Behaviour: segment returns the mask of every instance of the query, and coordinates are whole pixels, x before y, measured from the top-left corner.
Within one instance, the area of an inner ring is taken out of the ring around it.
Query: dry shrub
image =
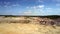
[[[11,21],[8,21],[8,23],[29,23],[31,21],[27,20],[15,20]]]

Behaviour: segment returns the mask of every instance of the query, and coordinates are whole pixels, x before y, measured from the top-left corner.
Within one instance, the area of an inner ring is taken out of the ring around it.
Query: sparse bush
[[[12,21],[8,21],[8,23],[29,23],[31,21],[27,20],[10,20]]]

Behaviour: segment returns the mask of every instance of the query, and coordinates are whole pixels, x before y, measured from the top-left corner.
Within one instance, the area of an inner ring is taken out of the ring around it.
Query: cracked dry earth
[[[60,34],[60,27],[56,26],[55,27],[55,28],[51,26],[47,26],[34,24],[27,24],[15,23],[1,23],[0,26],[0,34]]]

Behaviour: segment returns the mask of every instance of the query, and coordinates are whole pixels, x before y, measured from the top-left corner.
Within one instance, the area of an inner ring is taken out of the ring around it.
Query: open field
[[[60,25],[59,18],[54,20],[49,18],[45,18],[35,17],[0,17],[0,34],[60,34]]]

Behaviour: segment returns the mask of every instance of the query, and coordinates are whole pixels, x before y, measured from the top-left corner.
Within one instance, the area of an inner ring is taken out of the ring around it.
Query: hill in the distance
[[[0,15],[0,17],[4,17],[1,19],[0,18],[0,22],[4,22],[17,23],[21,23],[22,21],[22,23],[26,22],[27,23],[33,23],[31,22],[35,23],[35,22],[39,24],[39,23],[43,25],[60,25],[60,16],[58,15],[53,15],[41,16],[25,16],[13,15]],[[9,18],[8,19],[8,17],[9,17]],[[7,19],[6,20],[6,18],[7,18]]]

